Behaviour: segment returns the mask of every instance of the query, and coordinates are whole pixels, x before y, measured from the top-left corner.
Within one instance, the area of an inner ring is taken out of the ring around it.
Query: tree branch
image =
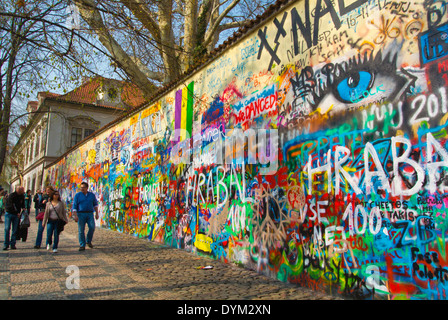
[[[123,49],[120,45],[111,35],[104,24],[100,14],[95,5],[94,0],[74,0],[75,4],[77,5],[81,15],[91,28],[95,31],[98,36],[100,41],[106,48],[114,58],[117,63],[125,72],[128,76],[142,91],[145,97],[149,98],[155,91],[156,87],[146,76]]]
[[[231,4],[222,12],[214,23],[210,28],[207,33],[207,35],[204,41],[203,46],[204,47],[206,47],[212,40],[215,33],[218,29],[219,26],[221,22],[226,16],[240,1],[241,0],[233,0]]]

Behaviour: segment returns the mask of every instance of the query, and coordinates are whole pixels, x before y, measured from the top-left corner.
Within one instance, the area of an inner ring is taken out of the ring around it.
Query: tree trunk
[[[10,117],[12,101],[13,87],[13,71],[18,49],[20,45],[18,37],[12,31],[11,36],[11,50],[10,55],[8,60],[8,64],[6,74],[6,88],[2,103],[2,108],[0,112],[0,122],[1,120],[0,129],[0,173],[2,173],[5,162],[10,124]]]
[[[189,66],[193,64],[194,60],[194,51],[196,43],[197,24],[198,8],[198,0],[186,0],[185,7],[184,39],[184,50],[183,54],[184,58],[182,60],[183,66],[183,70],[187,70]]]
[[[172,16],[173,4],[171,0],[164,0],[159,2],[159,24],[161,39],[161,46],[163,62],[166,69],[166,83],[167,83],[177,78],[182,72],[181,66],[177,60],[176,49],[173,30],[172,27]]]
[[[145,97],[148,98],[156,91],[156,87],[139,68],[137,65],[122,48],[116,40],[111,36],[103,22],[102,18],[93,0],[75,0],[75,2],[83,19],[87,22],[91,29],[95,31],[98,36],[100,41],[106,48],[118,64],[121,69],[126,73],[133,83],[141,89]]]
[[[204,46],[205,36],[207,31],[207,27],[209,22],[211,13],[213,9],[214,0],[205,0],[201,6],[197,22],[197,30],[195,44],[194,54],[195,60],[198,59],[207,52],[206,50],[206,46]]]
[[[204,45],[207,47],[207,51],[210,52],[214,47],[216,43],[219,38],[217,34],[210,29],[214,26],[217,21],[219,16],[219,9],[216,7],[220,5],[216,3],[218,1],[214,0],[213,3],[213,9],[211,13],[209,25],[210,25],[208,31],[207,29],[206,38],[204,41]]]
[[[178,61],[178,56],[176,53],[176,46],[172,29],[172,12],[173,6],[172,1],[168,0],[160,1],[158,5],[159,10],[158,15],[159,21],[157,22],[153,17],[153,13],[149,10],[145,1],[139,0],[120,0],[126,6],[151,34],[154,40],[156,46],[163,61],[165,69],[162,81],[163,83],[167,83],[173,80],[179,76],[181,72],[181,67]]]

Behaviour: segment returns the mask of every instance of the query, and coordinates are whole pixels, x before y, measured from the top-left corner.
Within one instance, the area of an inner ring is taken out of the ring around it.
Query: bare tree
[[[253,19],[256,15],[262,13],[271,1],[263,0],[254,1],[232,0],[110,0],[103,1],[86,0],[74,0],[83,19],[87,24],[89,29],[95,32],[101,43],[107,50],[119,68],[125,72],[129,79],[149,96],[153,93],[158,84],[166,84],[177,78],[205,54],[213,49],[218,42],[223,32],[240,27],[249,19]]]
[[[74,34],[70,34],[70,30],[65,27],[66,2],[62,0],[38,0],[22,1],[9,0],[1,2],[0,7],[0,139],[0,172],[2,171],[6,156],[8,139],[14,125],[19,126],[24,123],[27,115],[25,107],[33,91],[44,88],[50,81],[50,76],[54,75],[57,81],[65,82],[62,76],[64,70],[69,72],[68,76],[74,78],[79,77],[80,71],[88,67],[83,65],[81,55],[74,54]]]
[[[243,25],[247,21],[263,11],[272,0],[104,0],[3,0],[0,4],[0,172],[3,167],[8,139],[13,124],[22,124],[26,109],[19,104],[26,105],[33,90],[52,87],[80,81],[83,74],[94,75],[99,74],[99,70],[107,69],[120,77],[131,81],[140,88],[146,97],[152,96],[159,86],[173,81],[215,47],[223,33],[227,37],[230,31]],[[75,4],[83,20],[74,26],[67,26],[67,20],[72,13],[66,9]]]

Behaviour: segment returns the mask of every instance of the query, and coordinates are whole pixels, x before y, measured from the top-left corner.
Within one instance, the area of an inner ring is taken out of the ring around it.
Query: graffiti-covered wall
[[[448,96],[448,36],[446,1],[330,0],[301,0],[278,7],[272,16],[256,25],[203,68],[182,80],[178,86],[130,117],[103,131],[47,169],[48,180],[60,189],[66,201],[71,201],[81,181],[87,181],[100,200],[100,226],[251,268],[279,280],[354,299],[446,299],[448,286],[447,228],[448,184],[447,120]]]

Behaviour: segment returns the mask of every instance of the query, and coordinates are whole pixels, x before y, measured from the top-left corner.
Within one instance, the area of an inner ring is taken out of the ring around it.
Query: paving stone
[[[58,253],[46,250],[44,241],[41,249],[33,249],[38,224],[32,219],[27,242],[17,242],[17,250],[0,251],[0,299],[5,300],[247,300],[286,300],[290,299],[315,300],[339,300],[341,299],[271,279],[254,271],[230,264],[226,264],[206,257],[200,257],[187,251],[171,248],[165,245],[150,242],[144,239],[101,228],[96,228],[93,242],[94,248],[87,248],[82,252],[78,251],[79,245],[77,241],[77,224],[72,221],[67,225],[60,238]],[[214,269],[208,270],[195,269],[197,266],[212,265]],[[4,239],[4,225],[0,223],[0,239]],[[73,281],[79,274],[79,282]]]

